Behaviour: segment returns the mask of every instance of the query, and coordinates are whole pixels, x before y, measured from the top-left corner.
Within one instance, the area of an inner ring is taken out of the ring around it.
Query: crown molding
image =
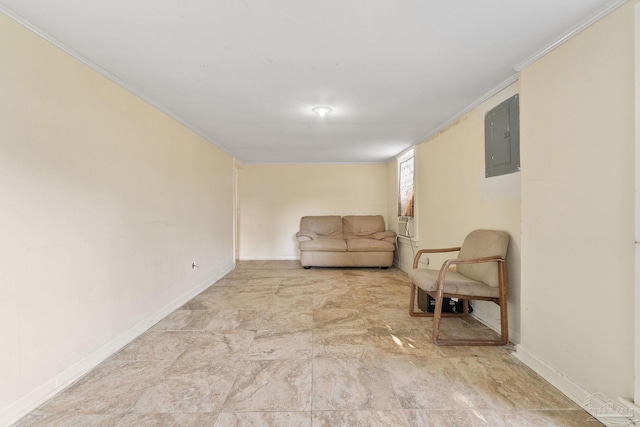
[[[9,10],[4,6],[0,4],[0,12],[6,15],[57,48],[112,82],[118,86],[151,106],[182,125],[221,150],[231,157],[235,158],[226,148],[207,137],[198,127],[191,124],[177,115],[169,109],[165,107],[157,101],[146,96],[137,90],[132,86],[90,60],[39,29],[35,25]]]
[[[417,145],[429,139],[454,123],[463,116],[489,99],[512,84],[519,80],[519,73],[514,73],[505,80],[466,107],[456,113],[428,134],[419,140],[416,144]]]
[[[513,69],[519,72],[536,61],[572,38],[619,7],[629,0],[613,0],[590,16],[563,34],[555,41],[535,53],[516,65]]]

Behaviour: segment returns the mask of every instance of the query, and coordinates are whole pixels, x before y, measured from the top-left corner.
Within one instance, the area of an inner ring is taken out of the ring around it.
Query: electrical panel
[[[519,96],[515,95],[497,106],[487,113],[485,117],[485,173],[487,177],[502,175],[515,172],[520,170],[519,129]]]

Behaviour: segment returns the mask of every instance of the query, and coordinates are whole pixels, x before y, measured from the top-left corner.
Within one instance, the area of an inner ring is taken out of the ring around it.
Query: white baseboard
[[[298,260],[301,258],[298,256],[241,256],[240,255],[239,260],[244,261],[260,261],[293,260]]]
[[[174,300],[161,309],[147,317],[124,333],[94,351],[84,358],[57,374],[52,378],[12,403],[8,407],[0,409],[0,426],[9,426],[22,418],[89,372],[102,362],[139,336],[165,317],[209,287],[235,268],[235,263],[232,263],[185,294]]]
[[[516,345],[516,351],[513,355],[564,394],[575,403],[589,413],[600,422],[607,426],[635,425],[634,419],[636,419],[640,413],[640,408],[626,399],[618,398],[617,401],[610,400],[600,393],[595,392],[588,390],[574,380],[570,378],[553,366],[525,349],[522,345]],[[598,396],[599,404],[593,404],[590,401]]]

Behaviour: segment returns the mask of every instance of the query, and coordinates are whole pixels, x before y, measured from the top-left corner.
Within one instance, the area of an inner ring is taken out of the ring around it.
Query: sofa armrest
[[[386,240],[386,238],[391,238],[395,239],[396,235],[396,232],[392,231],[380,231],[382,232],[377,232],[372,235],[371,234],[371,238],[379,240]]]
[[[314,240],[318,238],[317,234],[315,232],[308,230],[301,230],[295,234],[298,241],[299,242]]]
[[[396,238],[395,236],[393,237],[386,237],[381,240],[395,245],[396,243]]]

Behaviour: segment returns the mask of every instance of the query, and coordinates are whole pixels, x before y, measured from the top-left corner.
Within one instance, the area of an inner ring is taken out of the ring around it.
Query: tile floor
[[[17,426],[520,426],[594,426],[600,424],[511,355],[512,347],[437,347],[429,341],[431,318],[411,318],[407,313],[409,287],[406,274],[396,269],[302,269],[297,261],[239,262],[236,269],[54,398],[18,422]],[[442,334],[490,334],[494,333],[471,319],[443,319]]]

